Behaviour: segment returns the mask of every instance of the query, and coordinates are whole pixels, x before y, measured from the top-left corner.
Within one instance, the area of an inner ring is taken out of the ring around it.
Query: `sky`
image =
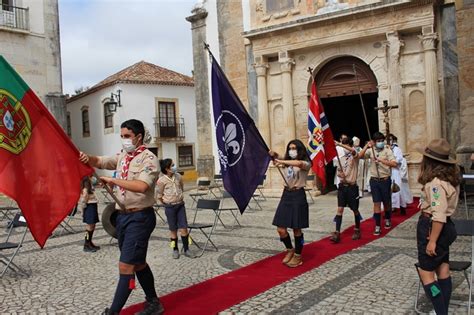
[[[73,95],[76,88],[92,86],[111,75],[133,64],[143,60],[180,73],[190,76],[193,68],[191,24],[184,19],[191,14],[191,10],[198,0],[59,0],[60,35],[62,64],[63,93]]]

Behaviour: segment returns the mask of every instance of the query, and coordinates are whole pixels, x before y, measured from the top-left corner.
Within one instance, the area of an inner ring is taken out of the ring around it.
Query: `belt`
[[[123,210],[122,209],[118,209],[118,212],[121,214],[128,214],[142,211],[146,210],[153,209],[153,207],[147,207],[143,208],[131,208]]]
[[[427,218],[431,218],[433,216],[429,213],[425,212],[422,211],[420,214],[420,216],[427,217]]]
[[[370,180],[381,181],[385,181],[389,179],[391,177],[389,176],[385,177],[380,177],[382,178],[375,177],[371,177]]]
[[[284,190],[289,191],[296,191],[302,189],[302,187],[292,187],[290,188],[285,186],[284,189]]]
[[[343,182],[339,183],[339,187],[340,186],[348,187],[358,185],[355,183],[352,184],[348,183],[341,183]]]

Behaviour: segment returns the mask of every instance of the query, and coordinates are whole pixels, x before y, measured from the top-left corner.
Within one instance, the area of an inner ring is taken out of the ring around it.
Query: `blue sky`
[[[122,69],[142,60],[191,76],[192,66],[192,36],[189,22],[184,19],[190,15],[196,0],[59,0],[59,13],[63,84],[63,93],[68,94],[74,94],[74,90],[82,86],[91,86]]]

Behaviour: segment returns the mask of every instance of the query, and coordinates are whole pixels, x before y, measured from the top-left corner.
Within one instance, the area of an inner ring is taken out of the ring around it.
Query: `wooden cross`
[[[388,101],[386,100],[383,101],[383,106],[381,107],[376,107],[373,109],[382,111],[382,112],[384,116],[384,120],[386,131],[386,136],[388,137],[389,133],[390,135],[389,122],[389,111],[392,109],[396,109],[400,107],[398,106],[388,106]]]

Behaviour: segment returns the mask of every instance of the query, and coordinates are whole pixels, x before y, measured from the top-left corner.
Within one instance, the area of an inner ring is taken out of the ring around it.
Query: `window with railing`
[[[28,8],[23,8],[14,6],[13,0],[1,0],[0,11],[0,27],[5,27],[15,29],[25,30],[29,30],[29,21]]]
[[[185,131],[184,120],[182,117],[178,119],[176,116],[176,103],[171,101],[158,101],[158,116],[155,120],[157,138],[185,138]]]
[[[193,145],[183,145],[178,147],[178,167],[190,167],[194,165],[193,149]]]

